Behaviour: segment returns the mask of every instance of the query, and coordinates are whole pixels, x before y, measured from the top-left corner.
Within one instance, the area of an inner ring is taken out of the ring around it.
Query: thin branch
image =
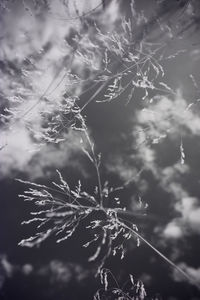
[[[146,244],[155,252],[161,257],[170,265],[176,270],[185,278],[191,282],[192,282],[199,286],[199,284],[185,272],[168,258],[162,253],[157,249],[149,242],[142,236],[140,234],[130,227],[123,222],[119,221],[117,221],[119,224],[128,230],[140,239]]]
[[[96,171],[98,183],[98,187],[100,203],[101,208],[103,205],[103,199],[102,186],[101,177],[99,169],[99,162],[97,161],[97,157],[94,150],[94,146],[91,141],[88,133],[87,127],[84,121],[83,122],[84,133],[85,135],[87,140],[90,147],[91,152],[93,157],[93,161]]]

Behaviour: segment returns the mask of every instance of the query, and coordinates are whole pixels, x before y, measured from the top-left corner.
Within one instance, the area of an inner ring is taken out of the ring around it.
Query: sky
[[[200,7],[198,1],[155,1],[151,0],[133,1],[74,1],[1,1],[0,8],[0,119],[0,187],[1,191],[0,230],[0,299],[56,299],[90,299],[101,286],[100,280],[95,275],[99,261],[87,262],[94,253],[96,245],[87,248],[81,247],[91,239],[91,232],[87,228],[87,220],[83,221],[70,239],[57,244],[54,235],[36,247],[26,248],[18,245],[19,241],[34,235],[36,229],[33,224],[21,225],[22,221],[29,220],[33,205],[18,197],[29,187],[16,179],[48,185],[59,181],[58,170],[73,190],[81,180],[82,189],[96,197],[97,176],[90,158],[90,145],[82,132],[76,108],[80,108],[88,129],[88,136],[94,144],[95,153],[101,153],[100,176],[105,189],[123,187],[115,194],[120,200],[120,206],[128,209],[127,221],[137,225],[140,234],[184,271],[190,279],[186,280],[143,242],[137,248],[137,241],[133,238],[126,243],[126,255],[122,261],[119,255],[108,257],[105,267],[111,270],[121,288],[131,274],[144,282],[148,299],[200,300],[200,262],[199,258],[200,212],[199,190],[200,174],[199,140],[200,132],[200,75],[199,25]],[[105,199],[105,205],[112,207],[114,199]],[[115,284],[110,278],[109,287],[113,288]]]

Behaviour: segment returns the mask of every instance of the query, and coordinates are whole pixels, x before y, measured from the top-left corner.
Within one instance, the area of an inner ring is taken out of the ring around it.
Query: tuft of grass
[[[117,284],[116,288],[108,289],[108,275],[112,273],[104,268],[107,258],[111,255],[119,254],[122,260],[126,254],[126,244],[131,237],[136,239],[137,247],[142,242],[146,244],[174,269],[190,282],[194,282],[186,273],[157,249],[139,233],[138,225],[129,222],[126,218],[127,214],[134,214],[124,207],[123,199],[115,198],[115,205],[106,206],[105,203],[109,203],[110,195],[119,188],[109,187],[107,183],[103,184],[101,173],[102,155],[96,151],[95,146],[90,136],[84,112],[85,108],[93,101],[100,103],[109,103],[124,98],[125,105],[134,100],[137,91],[142,91],[141,102],[145,100],[151,100],[154,95],[160,93],[174,97],[175,93],[172,88],[163,82],[165,74],[162,62],[173,57],[164,57],[166,42],[154,43],[145,35],[141,41],[137,39],[137,30],[144,26],[146,21],[143,15],[136,10],[134,1],[131,1],[131,18],[119,17],[120,29],[109,32],[101,22],[99,17],[95,22],[90,16],[90,12],[78,17],[84,26],[81,32],[76,32],[73,41],[74,45],[71,50],[71,58],[68,69],[53,91],[57,88],[64,78],[67,78],[68,88],[61,98],[53,102],[49,98],[50,88],[64,68],[61,67],[50,85],[40,97],[29,108],[24,110],[24,104],[27,100],[20,97],[9,99],[9,104],[1,115],[1,119],[5,126],[13,126],[18,122],[24,121],[26,127],[40,145],[48,143],[62,143],[65,139],[65,133],[69,130],[79,131],[81,135],[82,150],[96,171],[96,184],[93,195],[84,190],[80,181],[73,190],[57,169],[59,180],[48,186],[18,179],[18,181],[29,186],[23,195],[18,195],[25,200],[34,202],[36,210],[31,211],[31,219],[21,222],[28,225],[35,222],[37,231],[34,235],[21,241],[19,246],[33,247],[38,246],[50,236],[54,235],[57,243],[63,242],[72,236],[83,220],[88,220],[87,228],[92,231],[94,237],[82,246],[86,248],[96,244],[95,251],[88,261],[92,262],[98,260],[99,264],[97,272],[105,289],[97,291],[94,300],[106,299],[105,292],[120,299],[145,299],[146,293],[142,283],[134,280],[130,274],[131,291],[125,292]],[[33,121],[27,121],[25,117],[43,101],[47,101],[45,110],[39,109],[40,124],[36,128]],[[183,144],[181,139],[180,151],[182,165],[184,162],[185,156]],[[93,93],[83,104],[82,97],[89,91]],[[77,60],[82,71],[74,71]],[[93,24],[92,28],[88,28],[89,21]],[[87,78],[83,77],[86,72]]]

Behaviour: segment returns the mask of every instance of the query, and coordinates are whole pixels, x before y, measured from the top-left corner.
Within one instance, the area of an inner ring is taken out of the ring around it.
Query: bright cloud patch
[[[191,232],[199,234],[200,232],[200,208],[198,199],[191,197],[186,197],[178,201],[175,205],[175,210],[181,214],[181,216],[176,218],[169,223],[168,223],[163,232],[164,236],[167,238],[181,238],[186,234],[191,234]]]
[[[163,233],[164,233],[164,236],[168,238],[174,238],[176,239],[182,237],[182,228],[177,225],[175,221],[173,221],[169,223],[166,227]]]
[[[23,128],[24,127],[20,128],[15,132],[16,131],[5,132],[1,132],[1,135],[2,139],[1,144],[3,148],[1,149],[0,162],[0,177],[6,177],[11,175],[14,170],[23,171],[26,167],[30,161],[33,155],[34,154],[29,151],[32,149],[32,142],[27,131]]]
[[[192,284],[196,285],[199,290],[200,288],[200,266],[199,268],[195,268],[186,264],[187,263],[180,263],[178,266],[187,274],[190,279],[191,284]],[[179,281],[183,281],[183,277],[175,271],[174,270],[173,278],[174,276],[174,280]]]
[[[69,166],[74,167],[80,171],[82,175],[87,176],[86,171],[80,166],[80,161],[77,157],[80,153],[81,148],[80,145],[80,136],[78,132],[74,133],[70,131],[69,133],[65,135],[65,141],[59,144],[51,144],[40,146],[34,143],[29,134],[25,128],[21,127],[22,128],[16,130],[16,132],[11,131],[2,134],[3,140],[3,145],[6,145],[1,149],[0,162],[0,178],[11,177],[15,176],[19,172],[26,173],[29,178],[33,179],[45,176],[49,175],[48,174],[47,170],[53,170],[57,168],[63,168],[63,166]],[[73,158],[76,156],[76,159]]]

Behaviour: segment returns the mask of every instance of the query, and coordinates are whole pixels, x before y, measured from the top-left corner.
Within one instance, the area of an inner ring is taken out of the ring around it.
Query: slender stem
[[[99,168],[99,163],[97,159],[97,157],[94,150],[94,146],[93,143],[92,143],[88,133],[87,127],[85,123],[84,119],[82,119],[82,124],[86,138],[90,147],[90,148],[92,155],[92,160],[94,164],[97,176],[98,186],[98,188],[100,203],[101,208],[103,205],[103,200],[102,185],[100,173]]]
[[[97,162],[95,158],[95,167],[97,175],[98,185],[99,192],[100,202],[100,206],[103,206],[103,200],[102,187],[101,178],[99,170],[99,167]]]
[[[99,94],[102,89],[103,91],[103,88],[107,85],[109,80],[111,79],[109,77],[108,81],[106,81],[101,85],[100,86],[96,91],[88,100],[80,109],[80,113],[81,112],[87,107],[89,103],[93,101],[93,100],[96,96],[97,95]]]
[[[123,222],[119,221],[117,221],[120,225],[128,230],[140,239],[152,249],[170,265],[175,269],[188,280],[193,283],[197,286],[199,286],[199,283],[198,283],[179,267],[174,263],[158,250],[149,242],[136,231],[127,225]]]

